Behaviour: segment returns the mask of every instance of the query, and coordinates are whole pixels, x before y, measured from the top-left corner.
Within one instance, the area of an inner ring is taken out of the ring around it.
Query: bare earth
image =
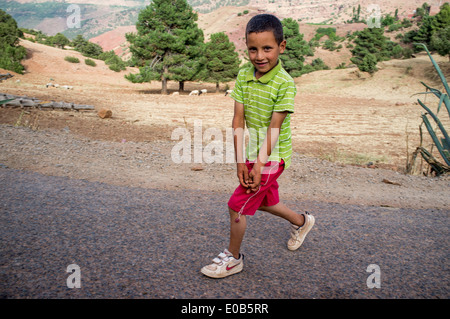
[[[223,133],[223,151],[226,152],[226,129],[230,126],[233,113],[233,101],[222,92],[188,97],[189,90],[205,88],[213,92],[214,84],[189,83],[185,85],[186,92],[178,96],[164,96],[160,94],[160,83],[133,84],[124,79],[125,74],[137,71],[132,69],[118,73],[111,71],[99,60],[95,68],[87,66],[79,53],[22,41],[29,52],[29,58],[24,63],[28,72],[24,75],[18,75],[0,84],[0,92],[52,100],[94,105],[96,109],[109,108],[112,112],[112,118],[102,119],[94,112],[47,111],[0,108],[0,166],[33,171],[54,176],[63,176],[118,185],[125,185],[168,190],[190,189],[231,193],[236,186],[235,165],[231,163],[197,163],[177,164],[172,159],[171,152],[180,137],[170,138],[176,128],[186,128],[192,133],[194,121],[202,120],[202,129],[217,128]],[[424,91],[419,81],[430,82],[425,76],[431,62],[424,55],[414,59],[385,62],[373,77],[361,74],[354,69],[321,71],[296,79],[299,93],[296,99],[296,112],[292,118],[293,140],[295,152],[292,165],[280,179],[282,199],[303,201],[312,200],[375,206],[448,209],[450,201],[450,180],[448,176],[439,178],[403,174],[407,157],[418,145],[421,108],[412,95]],[[48,82],[74,86],[72,90],[45,87]],[[81,64],[72,64],[63,60],[66,55],[80,57]],[[171,93],[178,89],[178,84],[171,82],[169,88]],[[431,96],[419,96],[429,103],[435,103]],[[203,146],[208,146],[211,140],[203,140]]]

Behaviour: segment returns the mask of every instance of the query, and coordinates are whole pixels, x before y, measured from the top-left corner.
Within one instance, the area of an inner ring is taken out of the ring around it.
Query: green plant
[[[2,100],[0,101],[0,105],[5,104],[9,102],[15,100],[13,99],[5,99],[7,100]]]
[[[240,62],[238,54],[235,50],[236,49],[234,43],[230,41],[228,37],[224,32],[211,34],[210,39],[206,44],[205,47],[204,55],[207,61],[205,67],[199,75],[202,80],[207,82],[216,83],[216,93],[219,89],[220,83],[225,83],[234,80],[239,71],[239,66]]]
[[[286,71],[293,77],[298,77],[302,75],[304,70],[304,56],[313,56],[314,52],[306,40],[303,39],[303,34],[300,33],[299,25],[298,22],[291,18],[287,18],[282,20],[283,30],[285,38],[287,42],[285,52],[279,57]]]
[[[85,64],[89,66],[95,67],[96,65],[95,61],[94,61],[91,59],[85,59]]]
[[[78,63],[80,62],[78,58],[70,56],[67,56],[63,59],[66,61],[72,63]]]
[[[431,167],[437,176],[450,172],[450,138],[444,126],[438,116],[442,106],[444,105],[450,119],[450,103],[449,94],[450,90],[446,78],[428,50],[427,46],[423,44],[417,44],[425,49],[434,67],[437,72],[446,92],[442,92],[437,89],[429,87],[429,86],[422,82],[421,83],[426,87],[427,91],[419,94],[434,94],[439,100],[437,110],[435,113],[418,98],[418,103],[427,111],[421,116],[423,121],[419,128],[420,130],[421,144],[413,154],[411,163],[408,163],[407,171],[411,172],[414,163],[418,154],[420,154]],[[433,142],[432,147],[436,146],[440,155],[444,161],[444,164],[438,160],[432,155],[432,151],[426,149],[422,144],[422,126],[424,124]],[[437,127],[433,128],[429,116],[436,123]]]
[[[21,60],[23,60],[26,56],[26,49],[22,46],[19,45],[19,37],[23,36],[23,32],[17,27],[17,23],[12,16],[8,14],[4,11],[0,9],[0,68],[13,71],[17,73],[23,74],[24,68],[21,64]]]
[[[205,62],[204,55],[204,31],[197,26],[198,15],[192,8],[186,0],[153,0],[147,7],[140,11],[136,25],[137,33],[126,33],[126,39],[130,44],[129,48],[134,57],[139,63],[139,74],[132,73],[125,76],[126,79],[134,83],[140,83],[154,81],[161,81],[162,88],[161,93],[167,95],[167,82],[170,80],[179,82],[179,89],[183,90],[184,82],[197,80]]]
[[[357,36],[354,41],[355,45],[354,49],[351,50],[352,54],[351,62],[357,65],[360,70],[364,72],[368,72],[372,74],[378,70],[376,66],[378,62],[390,60],[395,54],[395,58],[401,58],[403,50],[400,46],[396,47],[395,43],[389,40],[384,34],[384,28],[366,28],[355,33]]]
[[[121,71],[121,67],[119,65],[115,64],[111,64],[110,66],[109,64],[109,69],[116,72],[120,72]]]

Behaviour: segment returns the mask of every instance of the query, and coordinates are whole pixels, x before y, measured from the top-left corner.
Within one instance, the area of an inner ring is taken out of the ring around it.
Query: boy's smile
[[[255,77],[258,79],[277,65],[279,55],[283,53],[285,49],[286,45],[286,40],[282,41],[279,46],[272,31],[265,31],[257,33],[252,32],[247,35],[247,45],[249,57],[251,62],[254,66],[256,70]]]

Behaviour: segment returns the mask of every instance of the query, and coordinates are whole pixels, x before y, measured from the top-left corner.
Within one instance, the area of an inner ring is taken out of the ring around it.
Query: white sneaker
[[[305,221],[303,226],[299,227],[295,225],[291,225],[291,237],[288,241],[287,245],[288,249],[293,251],[298,249],[302,244],[305,238],[308,233],[312,228],[315,222],[315,217],[307,212],[306,212],[302,215],[304,215]]]
[[[213,259],[213,263],[202,268],[200,272],[209,277],[214,278],[223,278],[237,273],[243,270],[243,261],[244,257],[241,253],[239,259],[235,259],[231,253],[226,249],[221,253],[217,257]]]

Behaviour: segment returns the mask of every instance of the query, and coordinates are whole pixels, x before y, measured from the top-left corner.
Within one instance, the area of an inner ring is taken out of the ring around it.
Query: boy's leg
[[[302,244],[306,236],[314,225],[315,221],[315,217],[306,212],[305,214],[298,214],[293,211],[281,203],[271,206],[263,206],[258,209],[263,210],[283,218],[287,220],[291,223],[291,236],[287,243],[287,248],[293,251],[298,249]]]
[[[278,216],[287,220],[292,224],[300,227],[304,225],[304,223],[305,219],[303,214],[299,214],[290,209],[285,205],[280,202],[278,204],[271,206],[261,206],[259,209],[270,213],[274,215]]]
[[[243,268],[243,262],[244,256],[240,254],[240,248],[246,229],[246,217],[242,215],[238,224],[234,221],[238,217],[238,213],[231,209],[229,209],[230,215],[230,238],[229,249],[226,249],[215,258],[213,259],[213,263],[202,268],[201,272],[205,275],[212,278],[223,278],[240,272]]]
[[[240,216],[240,220],[237,224],[235,220],[240,215],[236,212],[229,207],[230,219],[230,239],[228,251],[232,253],[234,258],[239,259],[240,250],[241,244],[245,234],[246,228],[246,218],[244,214]]]

